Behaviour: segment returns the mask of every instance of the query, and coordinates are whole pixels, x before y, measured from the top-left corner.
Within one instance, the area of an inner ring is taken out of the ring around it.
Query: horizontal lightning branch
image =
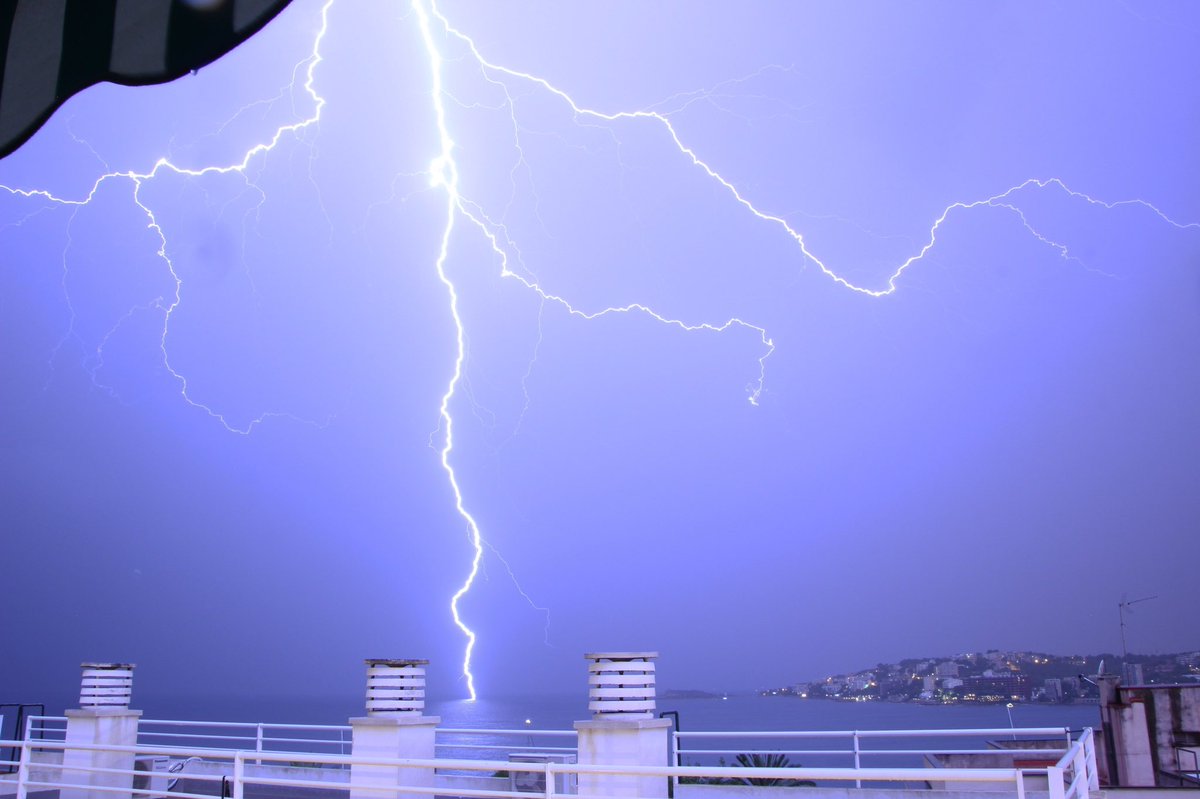
[[[900,263],[887,278],[883,286],[874,288],[854,283],[838,274],[823,260],[809,250],[802,234],[782,217],[760,210],[733,185],[682,140],[677,130],[666,113],[648,110],[605,112],[582,106],[566,92],[541,77],[493,63],[484,56],[471,38],[455,27],[435,9],[437,15],[449,34],[463,43],[481,67],[489,73],[506,76],[534,84],[558,98],[567,105],[575,116],[610,122],[622,120],[645,120],[663,127],[679,153],[727,191],[736,203],[759,219],[779,227],[795,242],[804,258],[812,262],[830,279],[850,290],[873,297],[887,296],[895,292],[900,278],[909,268],[923,259],[936,243],[937,233],[952,211],[991,206],[1011,208],[1010,197],[1024,189],[1055,187],[1075,199],[1110,210],[1122,206],[1139,206],[1149,210],[1163,221],[1177,228],[1200,229],[1200,222],[1181,223],[1171,218],[1154,205],[1141,199],[1106,202],[1070,188],[1058,178],[1037,179],[1031,178],[992,196],[969,202],[954,202],[944,208],[931,225],[927,241],[917,252]],[[1031,233],[1050,246],[1065,251],[1064,246],[1045,237],[1030,227]]]

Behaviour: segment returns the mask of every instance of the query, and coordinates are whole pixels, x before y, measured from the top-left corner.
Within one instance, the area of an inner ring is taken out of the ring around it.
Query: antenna
[[[1126,627],[1125,614],[1130,606],[1138,603],[1158,598],[1158,595],[1148,596],[1133,600],[1127,600],[1123,593],[1122,600],[1118,603],[1122,649],[1122,663],[1128,660],[1128,656],[1125,631]]]

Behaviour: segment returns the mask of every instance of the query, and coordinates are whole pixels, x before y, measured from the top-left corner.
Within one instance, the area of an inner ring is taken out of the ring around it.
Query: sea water
[[[788,696],[732,695],[727,698],[658,698],[658,711],[677,711],[681,731],[715,730],[867,730],[1038,727],[1099,727],[1099,712],[1096,705],[1029,704],[976,704],[932,705],[915,703],[863,702],[799,698]],[[133,707],[143,711],[143,718],[306,724],[347,724],[350,718],[366,715],[361,695],[323,696],[196,696],[140,694],[135,690]],[[586,694],[552,695],[429,701],[425,713],[442,717],[442,727],[502,729],[572,729],[573,722],[590,719]],[[47,712],[54,716],[77,704],[61,699],[47,704]]]
[[[930,705],[914,703],[860,702],[745,695],[722,698],[658,699],[658,711],[677,711],[680,729],[685,731],[714,730],[746,731],[763,730],[872,730],[1034,727],[1099,727],[1099,713],[1096,705],[1015,704],[1010,710],[1003,704]],[[570,696],[431,702],[428,712],[442,717],[444,726],[521,729],[527,718],[534,729],[570,729],[574,721],[589,719],[585,697]]]

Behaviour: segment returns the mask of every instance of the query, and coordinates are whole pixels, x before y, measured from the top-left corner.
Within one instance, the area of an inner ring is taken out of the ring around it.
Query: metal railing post
[[[1099,791],[1099,779],[1097,770],[1094,732],[1092,728],[1087,728],[1084,733],[1083,738],[1083,745],[1085,756],[1085,761],[1088,774],[1088,788],[1092,791]]]
[[[857,770],[861,768],[861,751],[859,731],[855,730],[853,733],[854,767]],[[861,779],[855,779],[855,788],[861,788],[862,784]]]
[[[669,756],[677,767],[682,765],[682,755],[680,749],[680,715],[678,711],[661,711],[658,718],[671,717],[673,722],[672,730],[668,737],[669,749]],[[668,777],[668,799],[674,799],[676,788],[678,784],[678,777],[674,775]]]
[[[1025,791],[1024,778],[1025,774],[1023,770],[1018,770],[1015,783],[1017,799],[1025,799]]]
[[[554,764],[548,761],[543,764],[544,768],[545,788],[545,799],[554,799],[555,793],[554,783],[555,775]]]
[[[1066,799],[1066,794],[1064,781],[1065,777],[1063,768],[1058,766],[1051,766],[1046,769],[1048,784],[1048,789],[1049,799]]]
[[[673,748],[676,768],[683,766],[683,761],[681,745],[681,721],[679,711],[672,711],[673,715],[674,727],[672,733],[671,741]],[[668,794],[668,799],[674,799],[676,791],[681,782],[677,774],[669,779],[668,785],[669,789]]]
[[[1075,757],[1073,759],[1073,764],[1074,778],[1078,786],[1077,791],[1077,796],[1081,799],[1089,799],[1090,779],[1086,762],[1086,755],[1082,745],[1078,745]]]
[[[234,753],[233,774],[233,792],[232,799],[244,799],[244,787],[245,767],[244,754],[241,750]]]
[[[263,752],[263,739],[264,737],[263,724],[259,722],[256,726],[256,747],[255,751],[259,753]],[[256,762],[260,766],[262,762],[261,759],[257,759]]]
[[[30,742],[27,738],[22,744],[17,773],[17,781],[15,799],[26,799],[26,782],[28,778],[28,774],[29,762],[31,758],[31,746]]]

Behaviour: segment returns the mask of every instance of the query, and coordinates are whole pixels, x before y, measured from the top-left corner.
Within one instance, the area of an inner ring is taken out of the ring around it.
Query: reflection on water
[[[586,696],[556,695],[537,697],[481,698],[474,701],[464,700],[429,701],[426,712],[442,717],[444,727],[500,729],[572,729],[573,722],[588,718]]]

